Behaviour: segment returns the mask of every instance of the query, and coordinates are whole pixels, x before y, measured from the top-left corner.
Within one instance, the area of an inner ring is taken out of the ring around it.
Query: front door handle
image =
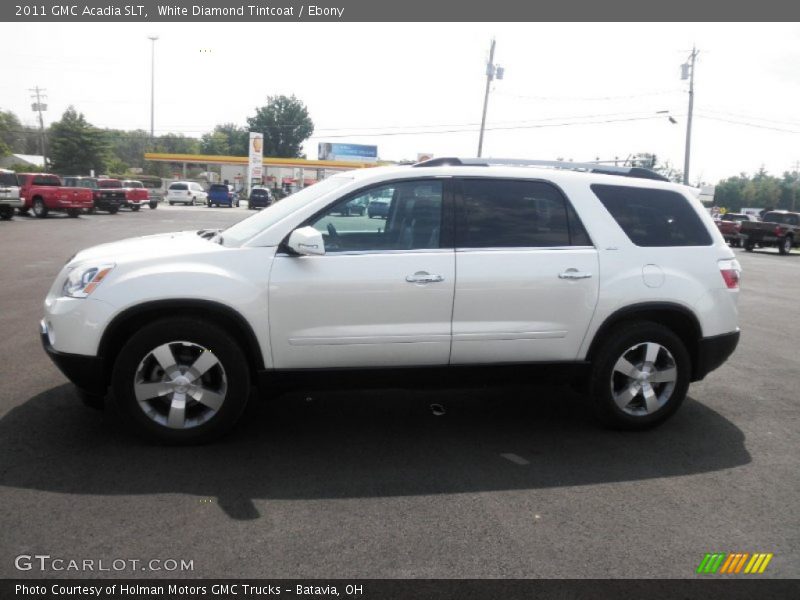
[[[570,268],[562,272],[557,276],[561,279],[575,280],[591,278],[593,274],[585,272],[581,272],[574,268]]]
[[[419,271],[411,275],[406,276],[406,281],[410,283],[432,283],[445,281],[443,275],[431,275],[430,273],[423,271]]]

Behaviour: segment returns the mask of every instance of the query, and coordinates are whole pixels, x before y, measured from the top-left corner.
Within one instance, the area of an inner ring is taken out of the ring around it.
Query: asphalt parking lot
[[[43,298],[62,264],[80,248],[126,237],[177,230],[224,227],[252,214],[248,210],[161,206],[157,211],[39,219],[20,217],[0,225],[0,577],[83,576],[340,578],[691,577],[706,552],[774,552],[765,577],[800,577],[800,363],[798,353],[800,334],[800,252],[782,258],[775,250],[737,253],[744,269],[740,307],[743,336],[738,350],[728,363],[692,388],[682,411],[660,428],[643,434],[599,430],[585,414],[583,399],[568,388],[540,386],[429,391],[291,392],[270,403],[251,402],[247,416],[231,437],[205,447],[169,448],[149,445],[123,431],[107,413],[86,409],[40,347],[37,330]],[[14,559],[19,554],[45,554],[66,559],[193,560],[193,571],[63,573],[15,570]],[[432,403],[442,404],[446,414],[433,415]]]

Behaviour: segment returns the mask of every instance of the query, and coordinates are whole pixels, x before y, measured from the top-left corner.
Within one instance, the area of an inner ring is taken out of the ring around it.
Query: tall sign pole
[[[693,110],[694,92],[694,84],[695,64],[696,58],[699,52],[694,46],[688,62],[682,65],[682,79],[689,79],[689,100],[685,152],[683,183],[687,186],[689,183],[690,160],[691,146],[691,137]]]
[[[42,113],[47,110],[47,104],[43,103],[43,101],[47,97],[41,93],[47,90],[41,89],[36,86],[35,88],[28,90],[35,93],[30,97],[36,100],[32,105],[33,112],[38,112],[38,116],[40,128],[40,142],[43,161],[43,168],[47,171],[47,162],[46,139]]]

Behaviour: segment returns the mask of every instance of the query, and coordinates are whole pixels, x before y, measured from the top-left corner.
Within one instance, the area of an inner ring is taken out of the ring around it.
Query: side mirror
[[[288,242],[288,247],[298,254],[303,255],[325,255],[325,249],[322,235],[319,231],[309,225],[295,230],[291,233]]]

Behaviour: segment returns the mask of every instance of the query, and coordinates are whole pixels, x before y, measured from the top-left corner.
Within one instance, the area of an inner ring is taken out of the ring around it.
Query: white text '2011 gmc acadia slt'
[[[651,171],[586,165],[470,159],[435,159],[410,167],[373,168],[334,175],[225,230],[156,235],[97,246],[78,253],[64,266],[47,296],[40,334],[47,353],[90,402],[97,402],[108,393],[126,419],[137,431],[174,444],[208,440],[231,428],[241,414],[254,382],[263,393],[318,376],[331,385],[350,379],[365,387],[375,382],[406,386],[490,376],[538,381],[540,374],[566,371],[589,392],[596,415],[610,426],[632,429],[655,425],[676,412],[690,385],[723,363],[736,347],[739,338],[737,307],[740,267],[706,211],[685,187],[663,181]],[[389,204],[385,215],[375,219],[348,206],[365,207],[376,198]]]

